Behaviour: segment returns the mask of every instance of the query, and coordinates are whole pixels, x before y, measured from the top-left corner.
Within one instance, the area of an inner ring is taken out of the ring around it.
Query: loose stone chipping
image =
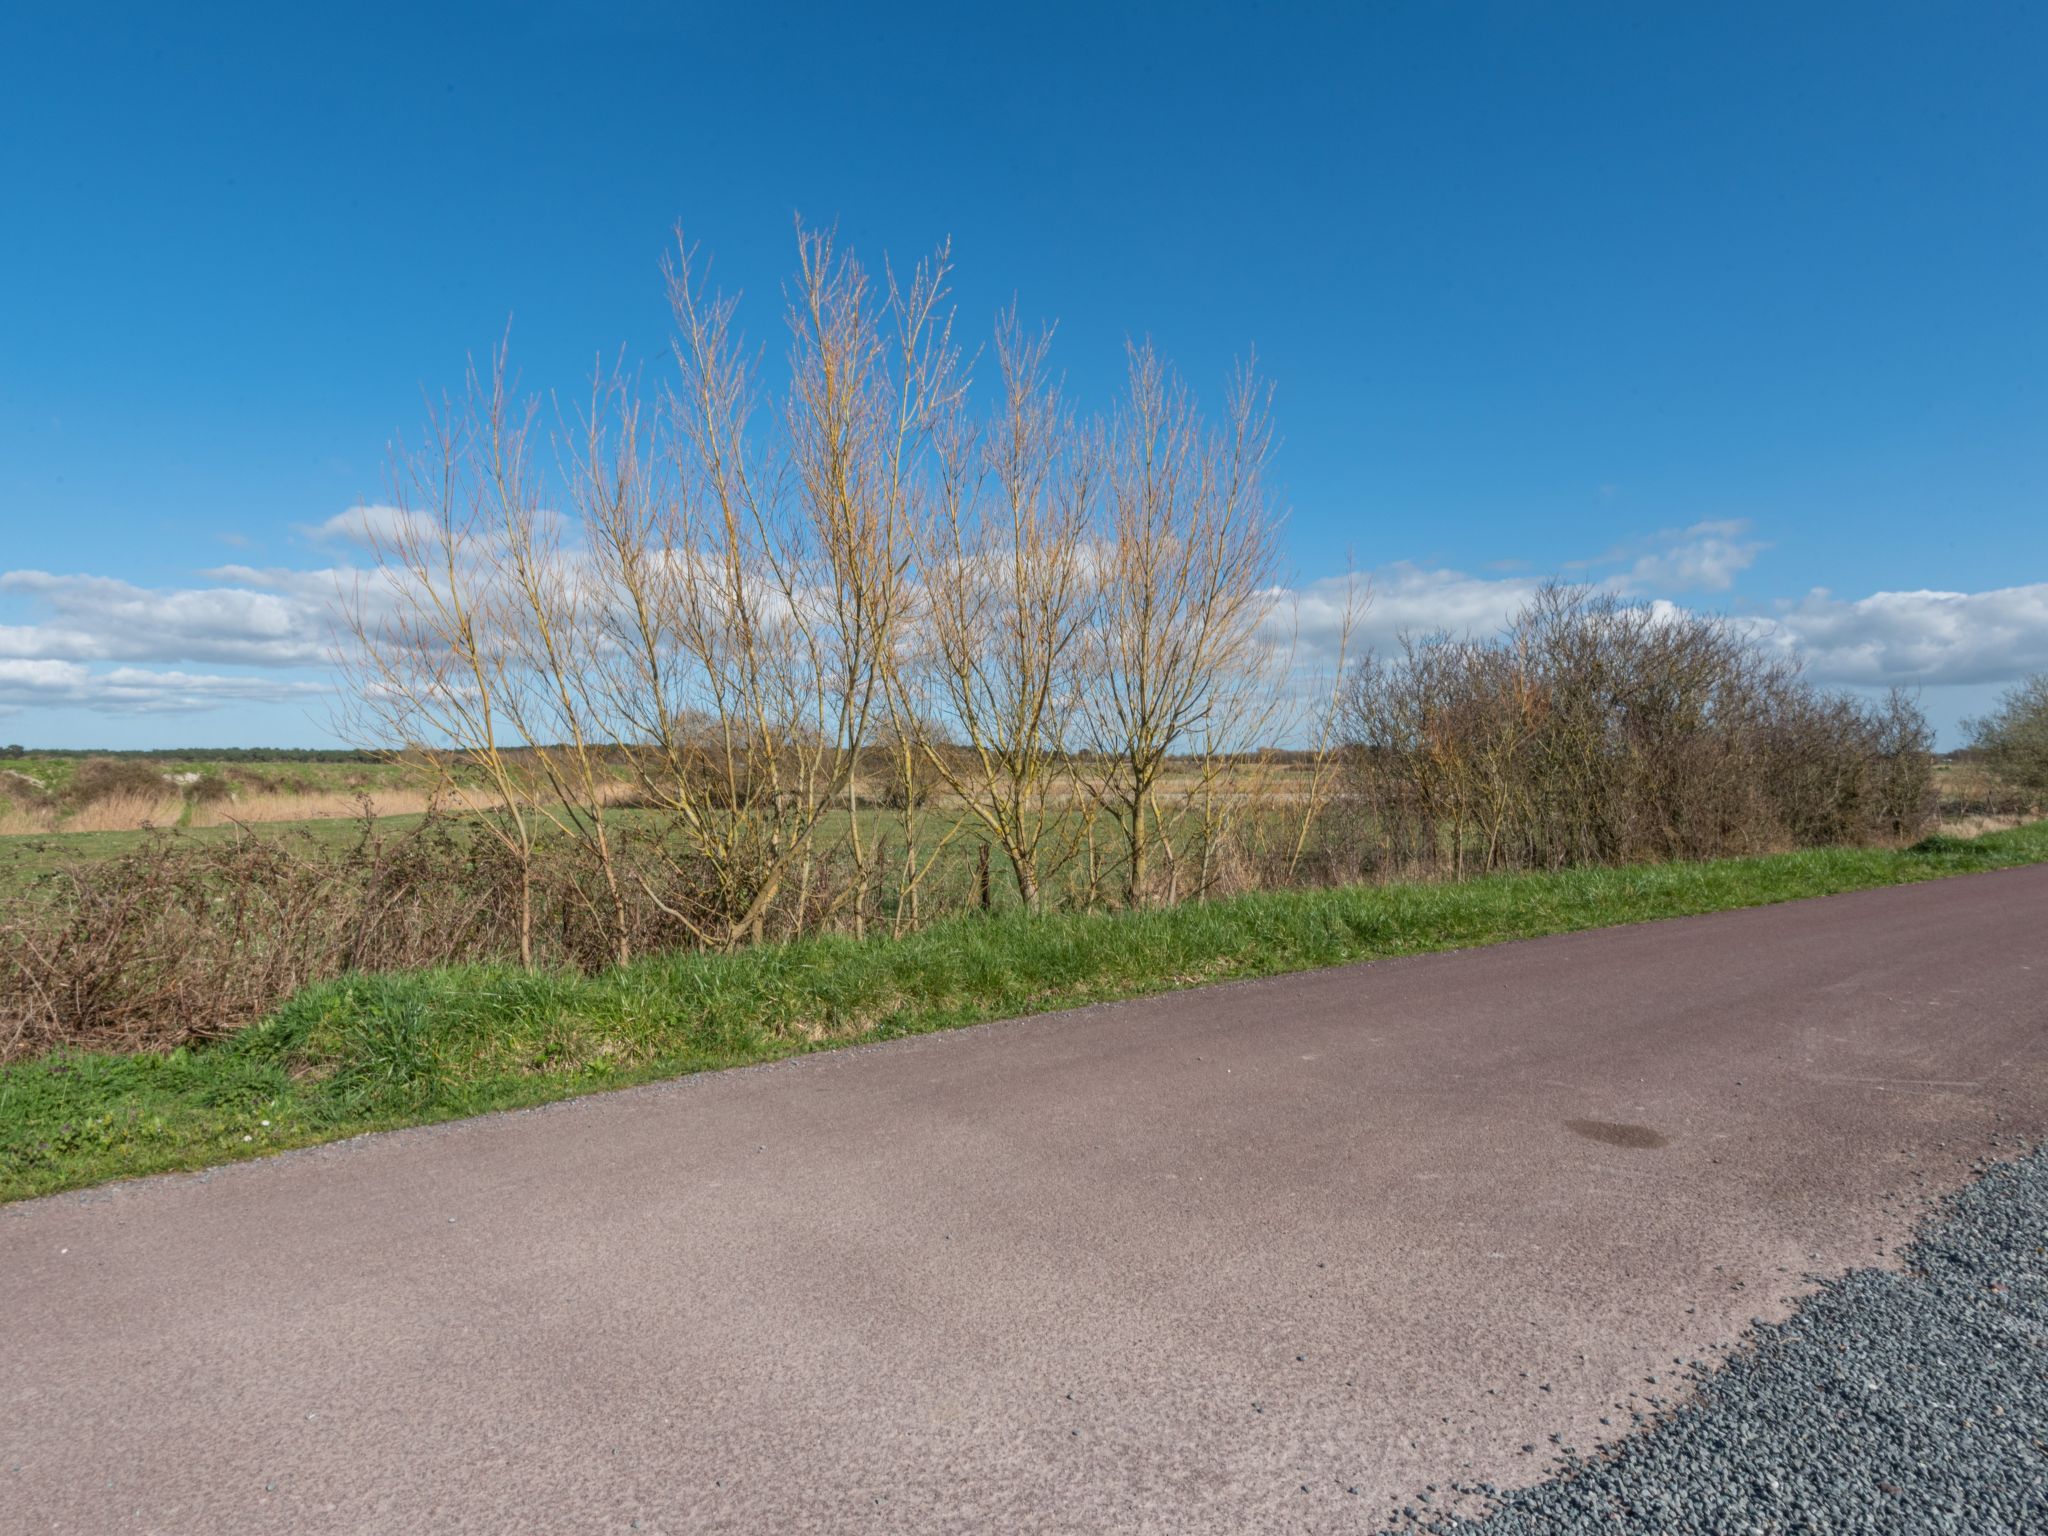
[[[1782,1323],[1756,1326],[1749,1346],[1717,1370],[1698,1375],[1694,1398],[1651,1427],[1539,1484],[1509,1491],[1480,1484],[1454,1492],[1491,1501],[1491,1513],[1477,1519],[1441,1515],[1419,1502],[1404,1513],[1395,1530],[1497,1536],[1587,1532],[1719,1536],[1790,1533],[1967,1532],[1974,1536],[2048,1532],[2048,1147],[1992,1167],[1923,1224],[1897,1270],[1861,1270],[1826,1285]]]

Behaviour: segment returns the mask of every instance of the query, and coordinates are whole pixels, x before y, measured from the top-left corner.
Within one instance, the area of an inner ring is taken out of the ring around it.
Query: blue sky
[[[599,350],[659,359],[666,337],[657,263],[679,219],[748,298],[749,333],[773,340],[796,212],[878,259],[954,240],[962,321],[978,332],[1003,302],[1060,325],[1058,357],[1083,400],[1106,404],[1127,336],[1148,336],[1204,387],[1251,345],[1276,383],[1293,578],[1307,590],[1353,561],[1376,578],[1374,627],[1490,624],[1533,579],[1556,573],[1769,621],[1829,682],[1917,684],[1944,729],[2048,658],[2048,9],[2020,6],[1508,4],[792,7],[409,8],[12,7],[0,44],[0,739],[44,745],[312,744],[327,740],[317,593],[359,553],[331,520],[387,496],[386,446],[508,321],[526,382],[573,389]]]

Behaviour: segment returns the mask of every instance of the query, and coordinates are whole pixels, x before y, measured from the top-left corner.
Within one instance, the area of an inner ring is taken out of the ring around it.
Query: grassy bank
[[[696,954],[648,960],[593,977],[472,968],[388,976],[355,976],[308,988],[262,1023],[219,1045],[162,1056],[58,1055],[0,1070],[0,1199],[15,1199],[153,1171],[196,1168],[380,1129],[449,1119],[686,1073],[1189,985],[1822,895],[2048,860],[2048,822],[1965,841],[1938,837],[1907,851],[1828,850],[1708,863],[1495,878],[1458,885],[1408,885],[1272,894],[1135,915],[1028,918],[1015,914],[957,920],[894,942],[826,938],[720,956]]]

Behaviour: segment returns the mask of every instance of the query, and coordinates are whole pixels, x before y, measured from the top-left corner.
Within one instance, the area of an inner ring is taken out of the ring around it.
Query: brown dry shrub
[[[178,792],[156,764],[144,760],[119,758],[88,758],[78,764],[64,789],[63,799],[76,808],[111,800],[153,801],[178,798]]]
[[[1966,722],[1971,734],[1971,756],[1988,770],[1991,779],[2008,803],[2033,809],[2048,799],[2048,673],[2040,673],[2027,678],[2001,695],[1997,708],[1983,717]]]
[[[228,1034],[260,1017],[305,984],[351,971],[390,971],[472,962],[515,962],[519,954],[519,871],[500,843],[459,822],[433,815],[413,829],[391,836],[366,819],[359,837],[340,851],[299,832],[206,840],[165,832],[118,856],[70,863],[39,879],[0,912],[0,1062],[62,1047],[122,1050],[162,1049]],[[594,971],[613,956],[613,920],[596,871],[572,844],[543,844],[533,865],[537,962]],[[671,914],[703,904],[687,876],[641,838],[628,847],[656,900],[637,901],[629,911],[636,948],[645,951],[688,946],[689,932]]]
[[[204,772],[183,788],[187,799],[199,805],[210,805],[232,801],[236,793],[236,781],[226,773]]]
[[[1633,606],[1577,588],[1551,587],[1540,593],[1501,636],[1477,641],[1438,636],[1406,641],[1398,656],[1368,659],[1354,674],[1347,703],[1352,825],[1366,868],[1447,873],[1709,858],[1820,844],[1910,841],[1932,815],[1930,732],[1917,706],[1896,693],[1882,705],[1812,687],[1790,662],[1726,619]]]

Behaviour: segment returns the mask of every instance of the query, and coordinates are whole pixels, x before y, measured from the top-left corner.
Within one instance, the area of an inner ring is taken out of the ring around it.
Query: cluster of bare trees
[[[1422,638],[1305,687],[1281,610],[1268,391],[1245,366],[1212,417],[1148,346],[1131,347],[1123,394],[1108,413],[1082,414],[1065,397],[1045,333],[1006,313],[972,356],[955,333],[948,252],[877,279],[826,233],[799,229],[797,271],[786,291],[787,363],[771,388],[739,330],[736,300],[712,290],[681,239],[666,268],[674,363],[651,391],[630,371],[602,370],[573,410],[518,393],[503,347],[432,415],[427,438],[399,457],[395,505],[350,608],[353,738],[435,767],[443,801],[473,824],[511,878],[522,958],[585,952],[595,931],[612,959],[659,942],[722,948],[825,928],[898,931],[991,894],[1026,908],[1144,904],[1381,869],[1448,872],[1619,862],[1906,835],[1923,818],[1929,772],[1926,723],[1904,699],[1882,708],[1812,689],[1790,663],[1729,622],[1551,588],[1495,639]],[[1347,641],[1365,596],[1353,588],[1341,624]]]
[[[1290,650],[1276,623],[1277,516],[1265,475],[1271,447],[1267,392],[1247,366],[1213,422],[1148,346],[1131,348],[1127,390],[1113,412],[1083,418],[1064,399],[1044,334],[1002,318],[979,386],[953,327],[945,249],[907,275],[872,276],[827,233],[799,230],[799,268],[787,292],[787,384],[770,392],[738,328],[735,300],[712,291],[680,239],[665,274],[675,326],[674,372],[651,399],[625,371],[604,372],[573,412],[518,395],[503,348],[434,414],[425,443],[400,456],[395,517],[376,531],[375,565],[352,597],[352,736],[438,767],[449,803],[473,815],[517,870],[531,870],[542,843],[581,850],[624,958],[644,904],[710,948],[817,928],[917,923],[940,870],[958,868],[961,838],[987,844],[1022,905],[1168,900],[1208,889],[1260,783],[1255,749],[1294,730]],[[1319,770],[1287,810],[1296,859],[1330,781]],[[529,899],[520,951],[534,955]],[[948,814],[920,813],[936,792]]]
[[[1789,847],[1895,839],[1915,835],[1930,811],[1932,734],[1916,705],[1896,692],[1882,705],[1812,687],[1790,660],[1726,618],[1624,603],[1580,587],[1547,587],[1497,636],[1473,640],[1441,635],[1412,639],[1393,657],[1368,659],[1351,676],[1345,703],[1350,777],[1369,861],[1391,869],[1471,872],[1720,856]]]

